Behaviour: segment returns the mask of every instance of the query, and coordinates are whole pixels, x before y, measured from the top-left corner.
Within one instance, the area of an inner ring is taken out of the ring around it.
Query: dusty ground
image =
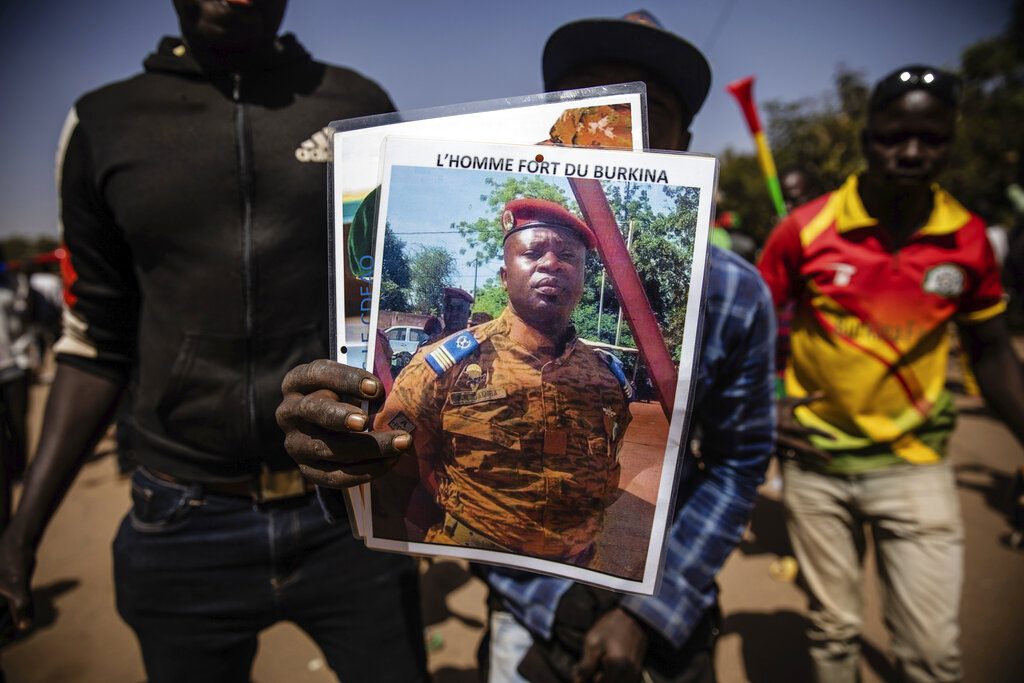
[[[34,584],[38,622],[33,633],[4,649],[0,661],[10,683],[65,682],[138,683],[145,678],[134,636],[115,613],[111,579],[110,543],[129,501],[127,480],[118,475],[114,459],[106,455],[86,465],[51,526],[41,548]],[[1011,474],[1024,460],[1008,431],[986,414],[973,399],[961,398],[962,418],[953,442],[951,459],[957,471],[967,535],[966,578],[963,599],[963,647],[968,681],[996,683],[1024,680],[1024,651],[1019,642],[1024,619],[1024,553],[1006,547],[1003,507],[1007,499]],[[726,623],[716,658],[722,683],[808,681],[809,662],[804,639],[805,599],[796,584],[776,581],[769,575],[769,564],[788,550],[776,480],[768,480],[745,542],[731,557],[720,578]],[[484,588],[457,563],[440,562],[424,567],[424,607],[431,668],[438,683],[468,683],[476,680],[474,661],[484,616]],[[334,681],[310,639],[289,624],[281,624],[263,633],[253,675],[257,683],[308,683]],[[866,585],[867,619],[863,672],[865,682],[894,680],[872,572]],[[45,386],[33,391],[37,407],[45,394]]]

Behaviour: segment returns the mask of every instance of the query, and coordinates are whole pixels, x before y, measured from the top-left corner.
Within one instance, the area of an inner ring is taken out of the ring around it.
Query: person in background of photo
[[[443,326],[441,320],[434,316],[430,316],[425,322],[423,327],[424,333],[428,336],[416,348],[421,348],[430,344],[440,338],[443,334]]]
[[[998,269],[985,234],[985,223],[933,182],[947,161],[956,130],[959,86],[956,76],[931,67],[916,65],[897,69],[873,86],[862,142],[868,170],[850,177],[840,188],[795,209],[771,234],[758,265],[778,304],[797,303],[784,384],[789,399],[779,405],[779,450],[790,457],[783,464],[787,527],[810,599],[811,623],[808,633],[817,679],[822,683],[852,683],[859,679],[860,632],[863,624],[862,566],[868,538],[874,541],[885,618],[901,679],[918,683],[962,680],[958,619],[963,569],[964,538],[956,482],[945,454],[955,420],[954,400],[945,388],[949,351],[948,323],[955,321],[986,403],[1024,444],[1024,382],[1021,365],[1011,348]]]
[[[379,429],[398,428],[410,431],[421,471],[432,471],[443,518],[429,529],[424,542],[504,551],[588,567],[594,559],[595,539],[602,530],[605,508],[618,496],[619,467],[617,453],[631,418],[628,406],[630,391],[618,360],[579,341],[569,320],[582,295],[587,251],[595,246],[590,227],[557,203],[536,199],[509,201],[503,213],[504,263],[498,272],[509,299],[508,307],[497,319],[446,338],[420,352],[398,378],[374,424]]]
[[[711,247],[703,339],[693,403],[692,424],[703,431],[700,462],[689,451],[684,457],[661,585],[653,596],[624,596],[568,581],[497,568],[480,567],[490,586],[489,646],[480,651],[490,660],[480,663],[492,683],[623,680],[679,681],[706,683],[714,680],[714,649],[721,623],[715,578],[746,526],[773,447],[774,412],[772,378],[775,331],[769,292],[754,268],[732,252]],[[547,91],[638,81],[647,83],[651,147],[685,152],[690,142],[689,124],[707,96],[711,72],[702,54],[683,38],[662,29],[654,18],[642,10],[618,19],[579,20],[559,28],[548,40],[542,64]]]
[[[784,171],[780,177],[780,184],[787,211],[791,211],[795,208],[810,201],[821,194],[818,184],[807,169],[800,167],[793,167]]]
[[[316,62],[291,35],[278,35],[286,0],[174,0],[183,38],[165,38],[145,62],[145,72],[86,94],[77,101],[67,121],[59,154],[60,214],[70,265],[63,335],[56,346],[58,369],[48,399],[39,447],[27,474],[20,506],[0,541],[0,590],[7,598],[16,624],[27,629],[32,615],[29,587],[37,548],[47,523],[109,421],[126,385],[132,383],[132,447],[139,466],[132,478],[132,506],[113,543],[117,609],[137,636],[150,683],[236,683],[250,680],[260,632],[281,620],[291,621],[315,640],[329,666],[342,680],[405,683],[427,679],[415,563],[410,558],[371,552],[355,537],[343,513],[330,525],[313,492],[283,448],[274,418],[281,378],[290,367],[327,355],[328,275],[323,220],[327,213],[323,164],[302,154],[329,120],[388,112],[394,106],[382,88],[353,71]]]
[[[469,292],[457,287],[444,287],[442,301],[442,314],[444,325],[442,336],[446,337],[466,328],[469,320],[471,307],[475,301],[474,297]]]
[[[494,318],[490,313],[479,311],[471,314],[468,324],[469,327],[473,327],[493,320]]]

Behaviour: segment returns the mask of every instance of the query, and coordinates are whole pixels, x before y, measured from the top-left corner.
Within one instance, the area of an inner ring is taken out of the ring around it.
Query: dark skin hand
[[[813,445],[809,439],[812,435],[827,438],[833,438],[828,434],[820,430],[801,425],[796,419],[794,413],[795,408],[813,403],[823,397],[822,392],[816,392],[808,396],[800,398],[784,397],[779,398],[777,402],[777,425],[776,452],[783,457],[792,458],[802,458],[827,462],[832,459],[828,452]]]
[[[645,631],[629,613],[619,607],[604,614],[590,629],[584,637],[583,650],[579,663],[573,669],[573,683],[633,683],[640,680],[643,662],[647,651],[648,639]]]
[[[32,619],[32,603],[29,588],[35,564],[36,550],[46,526],[93,447],[108,425],[121,393],[122,385],[100,376],[93,375],[66,364],[59,365],[46,405],[40,442],[31,465],[26,474],[21,501],[16,513],[0,538],[0,594],[7,598],[13,621],[20,630],[29,629]]]
[[[380,407],[384,397],[383,385],[375,376],[362,370],[327,360],[317,360],[293,369],[286,375],[282,385],[283,399],[276,412],[277,422],[285,433],[285,448],[307,479],[320,486],[339,489],[367,483],[389,471],[403,453],[411,451],[412,439],[410,433],[398,430],[366,431],[371,424],[370,416],[359,405],[368,400],[371,411]]]

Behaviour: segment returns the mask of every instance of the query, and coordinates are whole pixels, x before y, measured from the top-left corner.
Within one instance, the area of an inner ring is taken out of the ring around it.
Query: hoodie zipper
[[[242,256],[244,321],[246,345],[245,362],[246,401],[247,421],[245,439],[248,443],[254,436],[256,429],[253,324],[253,277],[252,273],[253,249],[253,191],[252,164],[246,131],[246,118],[244,105],[241,100],[241,75],[234,72],[232,96],[234,103],[234,118],[237,156],[242,214]]]

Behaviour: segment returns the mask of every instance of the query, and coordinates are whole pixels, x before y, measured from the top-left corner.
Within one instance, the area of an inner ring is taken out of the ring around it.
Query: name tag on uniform
[[[488,387],[473,391],[454,392],[449,395],[452,406],[461,406],[473,404],[505,398],[508,392],[503,388],[492,388]]]

